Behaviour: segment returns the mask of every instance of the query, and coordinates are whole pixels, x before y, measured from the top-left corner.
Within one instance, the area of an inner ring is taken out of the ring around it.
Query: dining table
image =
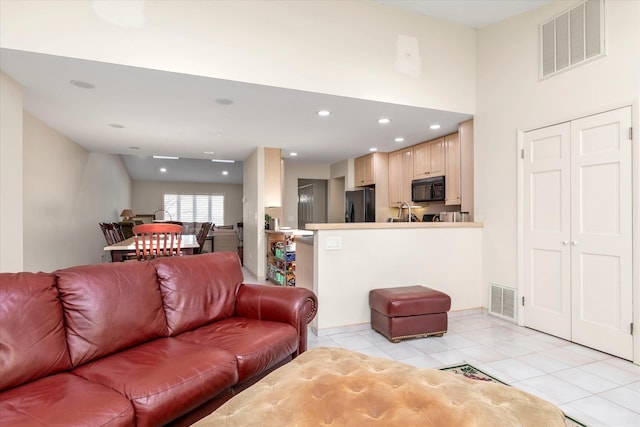
[[[110,245],[104,247],[104,250],[110,252],[112,257],[112,262],[120,262],[126,260],[128,254],[135,253],[136,249],[135,236],[120,242]],[[182,236],[180,248],[183,255],[192,255],[195,249],[200,248],[195,234],[184,234]]]

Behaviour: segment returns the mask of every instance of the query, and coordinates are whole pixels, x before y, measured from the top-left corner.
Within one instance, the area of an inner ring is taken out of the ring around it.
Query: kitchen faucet
[[[407,202],[402,202],[399,208],[398,217],[399,220],[402,216],[402,209],[406,206],[408,210],[408,217],[407,222],[411,222],[411,205]]]

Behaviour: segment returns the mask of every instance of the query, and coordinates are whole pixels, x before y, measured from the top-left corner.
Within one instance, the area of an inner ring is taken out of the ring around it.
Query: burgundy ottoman
[[[448,318],[447,313],[451,306],[451,300],[448,294],[419,285],[403,287],[378,289],[371,290],[369,294],[369,302],[371,310],[371,322],[372,328],[387,337],[391,341],[397,344],[401,339],[423,337],[431,335],[441,336],[447,332]]]

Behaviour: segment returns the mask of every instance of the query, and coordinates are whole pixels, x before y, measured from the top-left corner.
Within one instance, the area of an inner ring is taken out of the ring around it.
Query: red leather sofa
[[[50,273],[0,273],[0,426],[138,426],[187,425],[209,413],[237,393],[306,350],[306,327],[316,314],[317,298],[312,292],[299,288],[244,284],[238,255],[228,252],[158,259],[150,262],[113,263],[73,267]]]

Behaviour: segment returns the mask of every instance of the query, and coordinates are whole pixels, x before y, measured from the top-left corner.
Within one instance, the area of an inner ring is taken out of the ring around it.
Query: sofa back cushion
[[[154,260],[163,297],[169,332],[171,336],[194,329],[200,326],[233,316],[235,312],[235,302],[238,289],[243,280],[242,270],[237,253],[221,252],[181,257],[161,258]]]
[[[69,351],[74,367],[89,361],[150,340],[166,335],[167,331],[161,296],[154,267],[149,262],[127,262],[123,263],[109,263],[68,268],[56,272],[64,313]]]
[[[52,374],[70,369],[71,365],[66,342],[63,321],[63,314],[53,274],[37,273],[1,273],[0,278],[0,391]]]

